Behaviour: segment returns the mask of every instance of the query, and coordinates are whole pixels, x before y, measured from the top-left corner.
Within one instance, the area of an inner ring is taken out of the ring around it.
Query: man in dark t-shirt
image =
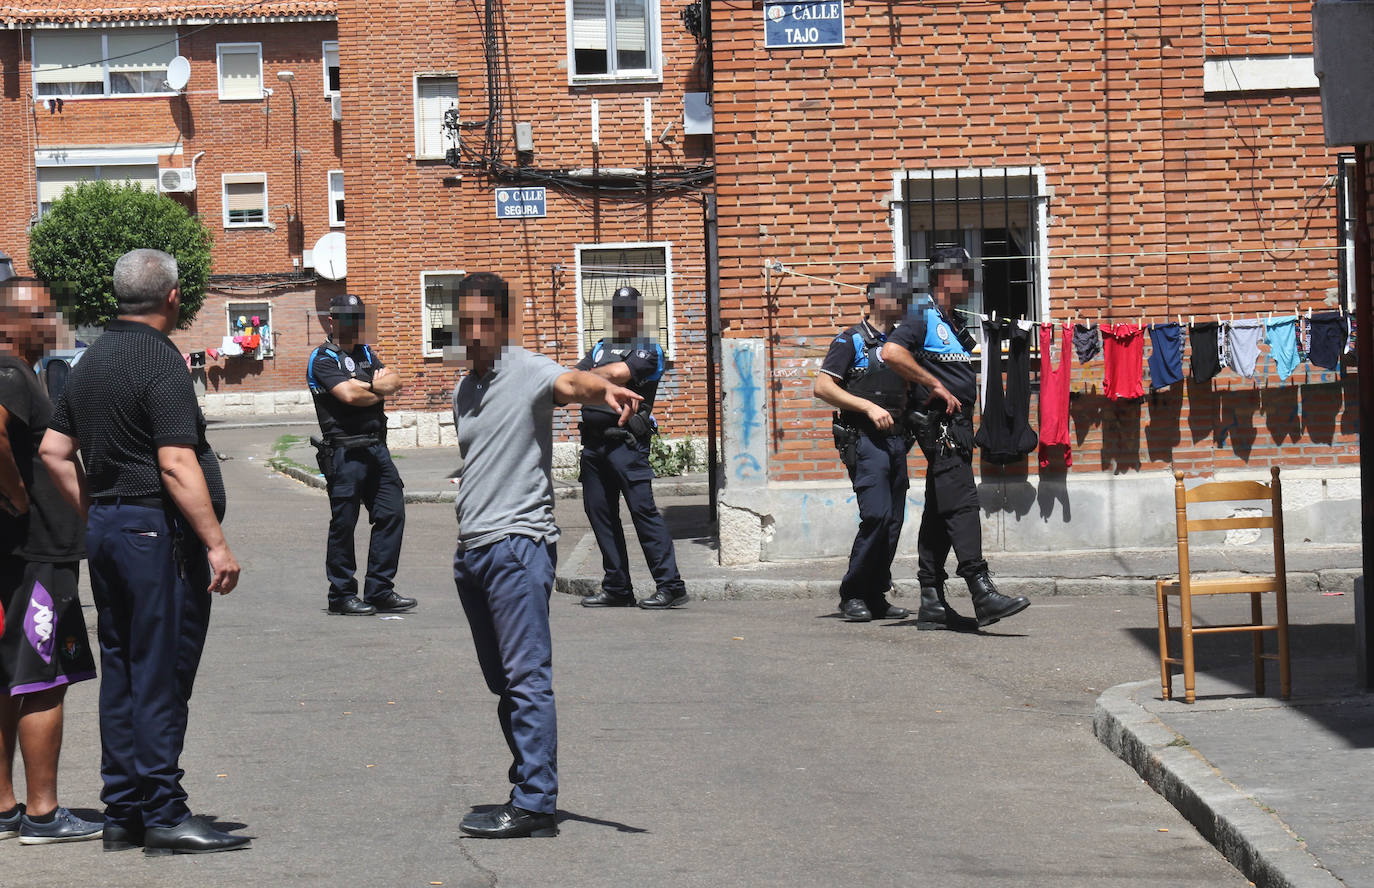
[[[329,614],[360,615],[406,612],[416,607],[418,601],[396,593],[394,586],[402,544],[405,514],[403,486],[386,444],[385,399],[401,391],[400,375],[385,366],[361,335],[366,309],[355,294],[339,294],[330,300],[331,338],[313,350],[307,363],[307,377],[321,429],[321,441],[317,444],[319,465],[326,482],[331,511],[326,550],[325,569],[329,586],[327,609]],[[366,506],[371,524],[367,569],[362,600],[358,596],[354,535],[361,506]]]
[[[39,449],[45,464],[66,500],[86,515],[88,564],[97,611],[102,667],[100,702],[105,851],[143,846],[147,854],[202,853],[246,847],[250,839],[219,831],[203,818],[191,816],[178,764],[187,725],[188,703],[209,624],[211,593],[227,594],[236,586],[240,570],[219,524],[225,508],[224,487],[185,362],[167,334],[178,325],[181,305],[176,259],[162,251],[141,249],[124,254],[115,264],[113,280],[119,314],[73,369]]]
[[[56,314],[42,286],[12,280],[0,285],[0,601],[9,624],[0,636],[0,838],[17,836],[21,845],[99,839],[102,824],[85,821],[58,804],[56,779],[63,727],[63,704],[68,685],[95,678],[95,667],[77,589],[80,559],[84,556],[84,526],[74,509],[62,500],[37,452],[53,409],[31,366],[55,345]],[[27,801],[20,805],[14,790],[13,767],[16,745],[24,755]]]
[[[997,592],[982,554],[979,500],[972,465],[974,429],[971,421],[977,397],[977,381],[971,351],[975,343],[971,334],[955,316],[954,303],[965,301],[972,287],[972,263],[962,247],[942,247],[932,255],[930,269],[934,304],[916,308],[895,330],[881,350],[883,359],[897,372],[914,384],[918,404],[929,398],[919,372],[923,369],[958,399],[959,409],[946,417],[931,417],[928,428],[936,428],[935,434],[918,438],[927,461],[925,502],[918,539],[918,576],[924,600],[928,595],[944,600],[945,563],[952,548],[958,560],[957,574],[968,584],[979,626],[985,626],[1024,610],[1030,603],[1025,597],[1008,597]]]

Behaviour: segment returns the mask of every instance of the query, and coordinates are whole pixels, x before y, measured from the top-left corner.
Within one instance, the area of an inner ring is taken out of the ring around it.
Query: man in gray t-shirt
[[[464,816],[459,829],[473,837],[498,838],[556,835],[557,747],[549,613],[559,531],[554,521],[551,470],[553,405],[588,402],[609,405],[624,423],[642,400],[637,394],[589,372],[567,370],[547,358],[516,346],[508,284],[494,273],[478,273],[465,277],[458,287],[459,336],[469,368],[454,390],[454,417],[463,464],[456,507],[460,531],[454,565],[455,581],[488,688],[499,697],[498,716],[514,760],[509,772],[513,789],[506,805]]]

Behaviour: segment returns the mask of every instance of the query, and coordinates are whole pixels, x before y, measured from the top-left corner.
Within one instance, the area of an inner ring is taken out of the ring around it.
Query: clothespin
[[[1195,325],[1195,316],[1191,315],[1189,317],[1189,326],[1191,326]]]
[[[995,309],[991,314],[991,321],[996,324],[997,319],[997,315]]]

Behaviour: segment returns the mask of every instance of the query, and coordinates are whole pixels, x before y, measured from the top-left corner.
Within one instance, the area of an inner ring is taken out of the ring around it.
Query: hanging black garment
[[[988,366],[981,425],[975,437],[975,443],[981,448],[984,459],[995,464],[1004,465],[1021,461],[1038,447],[1038,436],[1029,424],[1030,401],[1029,356],[1030,332],[1012,321],[1005,320],[996,324],[984,324],[986,339],[983,347],[987,350]],[[1005,338],[1009,342],[1005,391],[1002,374],[1002,342]]]

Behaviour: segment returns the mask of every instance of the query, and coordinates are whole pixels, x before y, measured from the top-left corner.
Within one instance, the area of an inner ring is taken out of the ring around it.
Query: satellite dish
[[[341,280],[345,278],[347,263],[346,259],[345,236],[343,232],[331,232],[319,238],[312,251],[312,260],[315,271],[319,276],[329,280]]]
[[[168,85],[173,91],[181,91],[189,81],[191,70],[189,61],[184,57],[178,55],[169,63],[165,78]]]

